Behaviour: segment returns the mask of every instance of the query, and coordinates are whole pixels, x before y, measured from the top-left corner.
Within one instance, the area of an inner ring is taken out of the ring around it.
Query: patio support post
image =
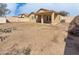
[[[51,24],[54,24],[54,20],[55,22],[54,17],[54,13],[52,13],[51,18]]]
[[[41,16],[41,23],[43,24],[44,23],[43,16],[42,14]]]

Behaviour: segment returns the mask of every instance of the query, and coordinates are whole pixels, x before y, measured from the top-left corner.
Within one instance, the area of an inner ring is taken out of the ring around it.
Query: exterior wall
[[[60,19],[60,15],[56,15],[58,16],[54,19],[55,24],[59,24],[61,20]]]
[[[6,18],[4,17],[0,17],[0,23],[6,23]]]
[[[55,25],[60,23],[61,19],[59,18],[62,16],[57,14],[55,18],[55,13],[52,13],[51,17],[51,21],[52,23],[51,24]]]
[[[31,14],[29,17],[29,22],[37,23],[36,22],[36,18],[34,14]]]

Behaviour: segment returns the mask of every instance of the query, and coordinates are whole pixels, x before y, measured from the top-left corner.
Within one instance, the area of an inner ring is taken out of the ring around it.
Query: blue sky
[[[34,11],[35,13],[38,9],[42,8],[45,8],[51,10],[60,11],[64,11],[62,10],[69,12],[71,16],[74,16],[79,15],[79,4],[77,3],[7,3],[8,8],[7,6],[7,8],[11,10],[11,13],[6,16],[13,16],[17,15],[21,13],[30,13]]]

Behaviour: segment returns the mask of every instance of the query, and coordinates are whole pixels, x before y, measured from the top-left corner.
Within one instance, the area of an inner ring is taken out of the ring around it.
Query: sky
[[[69,12],[71,16],[74,16],[79,15],[79,4],[77,3],[7,3],[7,8],[11,10],[11,13],[6,16],[16,16],[22,13],[27,13],[36,12],[38,9],[43,8],[51,10],[60,11],[65,11]]]

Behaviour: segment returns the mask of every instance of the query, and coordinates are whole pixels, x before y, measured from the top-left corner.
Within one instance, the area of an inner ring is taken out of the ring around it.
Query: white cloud
[[[48,3],[44,4],[46,3],[41,4],[43,3],[35,3],[31,4],[33,3],[29,3],[27,4],[22,7],[20,7],[20,10],[23,14],[24,12],[29,13],[35,11],[41,8],[44,8],[51,9],[50,6],[51,8],[51,4],[46,4]]]
[[[20,7],[18,11],[20,12],[18,13],[27,13],[36,12],[38,9],[43,8],[54,10],[59,11],[64,10],[70,12],[71,15],[75,15],[79,14],[79,4],[75,3],[77,4],[72,3],[68,4],[69,3],[28,3]],[[12,13],[8,14],[12,16],[13,15],[14,17],[17,7],[16,3],[7,3],[8,7],[6,7],[12,11],[10,12]]]
[[[16,7],[16,3],[7,3],[7,8],[11,10],[11,13],[7,15],[10,16],[10,15],[13,16],[15,15]]]
[[[79,5],[79,4],[69,3],[71,4],[63,3],[64,4],[60,3],[59,4],[57,3],[29,3],[21,7],[20,8],[20,12],[22,13],[26,13],[24,12],[29,13],[35,11],[41,8],[52,9],[52,10],[61,11],[62,10],[67,11],[71,13],[71,15],[75,15],[79,14],[79,7],[78,9]]]

